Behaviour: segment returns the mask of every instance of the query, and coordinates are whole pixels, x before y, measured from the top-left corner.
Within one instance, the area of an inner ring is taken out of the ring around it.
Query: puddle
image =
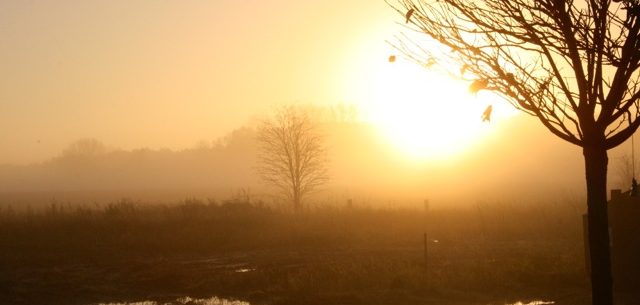
[[[248,302],[236,300],[230,300],[222,298],[215,297],[203,299],[198,299],[187,297],[183,297],[175,300],[166,302],[150,301],[127,302],[121,303],[117,302],[111,303],[99,303],[93,305],[252,305]],[[552,305],[556,303],[553,301],[547,301],[537,300],[526,303],[519,301],[520,302],[505,304],[506,305]],[[239,269],[235,272],[247,272],[252,271],[255,269]]]
[[[255,271],[255,269],[251,268],[239,268],[241,269],[236,269],[235,272],[238,273],[245,273],[253,271]]]
[[[204,299],[196,299],[188,297],[177,298],[175,301],[162,302],[152,301],[124,302],[125,303],[99,303],[95,305],[250,305],[250,303],[243,301],[235,300],[231,300],[220,298],[215,297]]]

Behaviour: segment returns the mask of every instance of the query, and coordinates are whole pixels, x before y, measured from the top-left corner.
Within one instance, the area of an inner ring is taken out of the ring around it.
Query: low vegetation
[[[426,211],[409,209],[343,208],[322,208],[297,214],[239,200],[222,201],[189,199],[173,205],[152,205],[123,200],[104,206],[73,206],[54,204],[43,210],[16,212],[5,207],[0,212],[0,296],[8,304],[86,304],[143,300],[172,300],[185,296],[205,298],[215,296],[246,300],[254,304],[503,304],[519,301],[552,300],[559,304],[583,304],[589,301],[588,284],[585,272],[580,211],[569,203],[531,205],[507,204],[477,204],[466,208]],[[424,232],[428,237],[425,265]]]

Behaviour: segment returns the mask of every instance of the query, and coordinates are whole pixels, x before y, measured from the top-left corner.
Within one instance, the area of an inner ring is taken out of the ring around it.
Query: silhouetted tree
[[[92,138],[85,138],[76,141],[70,144],[67,148],[62,151],[62,157],[70,158],[82,156],[97,156],[105,154],[107,150],[106,146],[101,142],[96,139]]]
[[[582,148],[585,162],[592,291],[593,304],[610,305],[613,299],[608,227],[606,182],[608,157],[606,151],[621,144],[635,132],[639,125],[640,89],[640,0],[591,0],[587,1],[559,0],[397,0],[390,5],[397,10],[410,27],[429,37],[433,45],[419,43],[405,35],[396,46],[407,56],[427,66],[435,61],[440,69],[472,82],[470,91],[489,90],[504,98],[519,109],[538,118],[549,131],[564,140]]]
[[[258,141],[260,150],[258,171],[262,178],[268,183],[276,187],[293,203],[294,211],[299,212],[303,209],[302,203],[305,196],[328,181],[326,152],[322,138],[318,131],[317,125],[310,119],[306,113],[290,106],[279,109],[273,117],[262,122],[258,129]]]
[[[635,177],[633,160],[628,155],[624,155],[620,157],[615,159],[614,160],[613,165],[617,175],[618,185],[621,189],[625,191],[629,190],[633,179]]]

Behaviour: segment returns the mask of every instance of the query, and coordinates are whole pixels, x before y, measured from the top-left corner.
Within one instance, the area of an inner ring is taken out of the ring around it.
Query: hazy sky
[[[366,87],[361,80],[371,72],[371,67],[383,62],[389,49],[384,40],[392,37],[397,16],[382,0],[323,0],[301,1],[288,0],[142,1],[8,1],[0,1],[0,163],[22,163],[42,160],[54,155],[77,138],[94,137],[108,144],[123,148],[150,147],[187,148],[202,140],[212,140],[249,121],[253,116],[269,110],[273,105],[294,102],[335,104],[339,102],[363,103]]]
[[[402,29],[395,22],[403,20],[382,0],[270,0],[161,1],[153,0],[119,1],[10,1],[0,1],[0,160],[0,164],[38,162],[54,156],[75,140],[90,137],[96,138],[108,145],[125,149],[145,147],[180,149],[192,147],[201,141],[211,141],[251,121],[253,117],[267,113],[276,105],[290,103],[336,104],[341,102],[357,104],[363,112],[371,111],[371,104],[383,102],[389,104],[378,111],[383,116],[393,113],[390,124],[411,120],[425,122],[425,126],[387,126],[387,133],[403,142],[412,142],[418,138],[425,143],[446,146],[460,150],[458,143],[447,143],[445,136],[470,143],[488,135],[499,136],[505,148],[532,131],[528,130],[501,132],[501,108],[494,103],[495,120],[488,124],[481,122],[480,117],[487,100],[468,99],[461,105],[450,100],[466,91],[466,87],[419,76],[419,68],[388,64],[387,57],[394,52],[386,42]],[[430,109],[415,107],[425,101],[438,106]],[[551,141],[543,145],[570,145]],[[537,126],[536,132],[546,133],[543,127]],[[382,117],[382,126],[390,122]]]

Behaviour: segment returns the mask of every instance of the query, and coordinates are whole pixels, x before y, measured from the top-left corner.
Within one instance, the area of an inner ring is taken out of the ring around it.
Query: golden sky
[[[214,140],[278,104],[291,103],[362,103],[365,87],[361,79],[375,62],[385,62],[388,49],[384,40],[393,36],[396,17],[383,1],[352,0],[348,1],[321,0],[305,1],[284,0],[266,1],[251,0],[181,1],[61,1],[0,1],[0,120],[0,163],[23,163],[43,160],[53,155],[78,138],[94,137],[110,145],[127,149],[140,147],[181,149],[192,146],[203,140]]]
[[[157,1],[153,0],[121,1],[57,1],[0,1],[0,135],[0,164],[21,164],[43,161],[59,153],[70,143],[81,138],[95,138],[112,147],[132,149],[139,147],[181,149],[195,146],[198,142],[214,140],[268,112],[276,105],[291,103],[311,103],[332,105],[341,102],[357,105],[365,115],[376,120],[388,142],[420,152],[425,150],[424,143],[437,144],[444,149],[431,155],[438,157],[458,153],[482,141],[504,146],[505,152],[513,145],[526,145],[530,133],[547,134],[544,128],[535,124],[525,124],[522,130],[505,130],[504,122],[514,114],[494,103],[495,120],[488,124],[481,123],[480,114],[490,99],[450,100],[466,90],[465,85],[437,81],[400,60],[391,66],[386,59],[393,52],[386,42],[402,29],[395,22],[403,20],[381,0],[314,0],[310,1],[276,0]],[[548,135],[533,143],[535,150],[565,144]],[[461,142],[455,144],[428,134],[434,128],[436,135],[460,133]],[[420,103],[402,104],[411,98],[393,99],[399,91],[401,96],[428,101],[437,108],[424,109]],[[392,124],[410,118],[426,123],[417,127]],[[524,162],[534,162],[536,154],[522,156]],[[396,118],[383,117],[393,112]]]
[[[365,119],[379,129],[380,142],[400,157],[380,165],[375,154],[361,156],[359,147],[336,147],[336,152],[345,151],[345,164],[334,164],[337,172],[334,183],[355,188],[354,180],[367,188],[376,183],[386,183],[384,189],[394,192],[414,190],[418,199],[433,190],[448,198],[469,194],[479,197],[512,192],[516,196],[531,197],[519,191],[559,188],[580,190],[583,184],[580,150],[554,137],[533,118],[528,118],[483,92],[473,96],[467,92],[467,84],[441,78],[399,57],[395,63],[387,62],[388,55],[397,53],[386,43],[403,29],[396,22],[404,20],[381,0],[322,0],[300,1],[289,0],[117,1],[0,1],[0,164],[26,164],[48,160],[79,138],[95,138],[111,147],[129,150],[139,148],[180,150],[196,146],[199,142],[215,140],[269,112],[276,106],[291,103],[329,105],[343,103],[356,105]],[[613,176],[620,156],[630,154],[626,144],[610,154]],[[370,160],[379,165],[374,172],[362,172],[354,160]],[[488,103],[493,105],[492,122],[482,122],[481,113]],[[459,189],[459,185],[476,186],[475,194]],[[383,179],[366,183],[367,176]]]

